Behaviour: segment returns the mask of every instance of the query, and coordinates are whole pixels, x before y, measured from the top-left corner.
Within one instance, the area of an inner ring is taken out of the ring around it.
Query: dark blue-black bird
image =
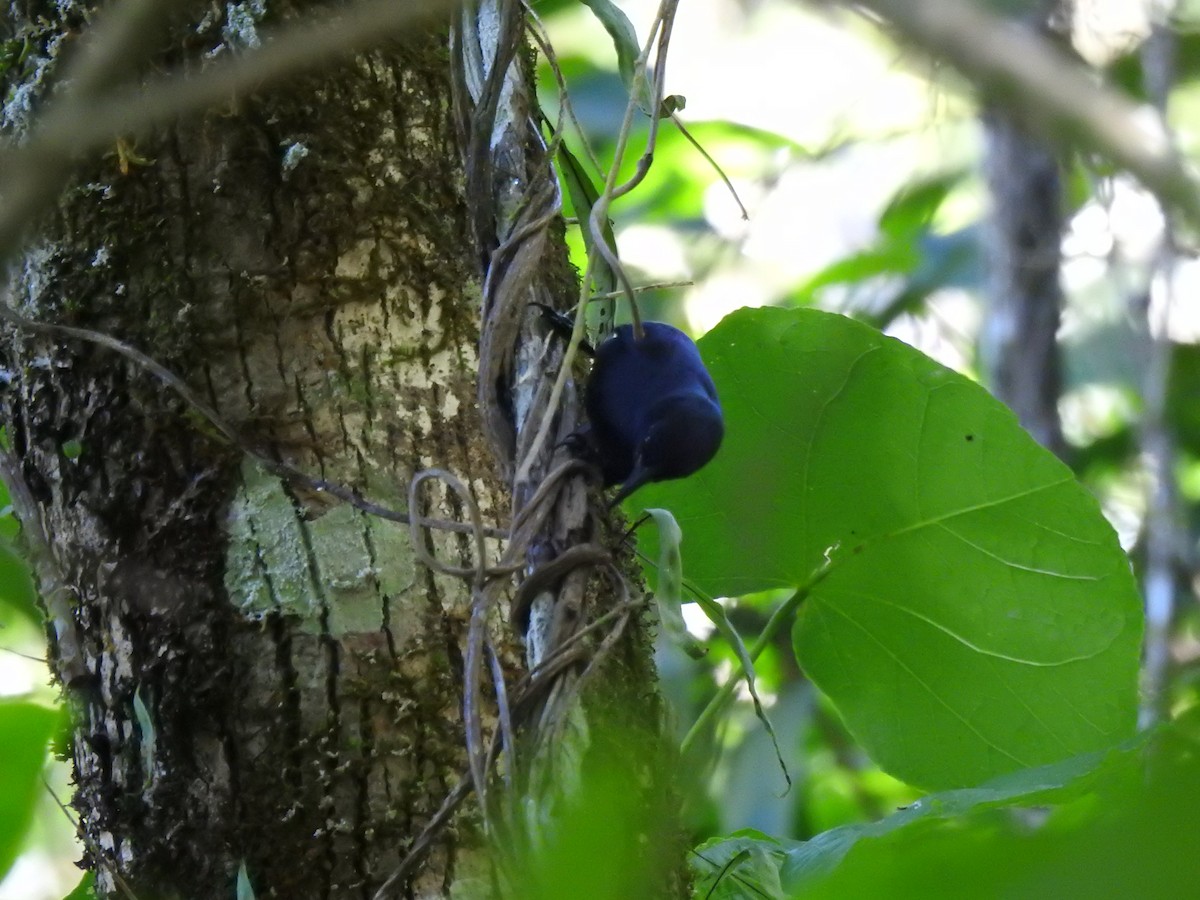
[[[692,339],[678,329],[664,323],[645,322],[643,338],[637,339],[632,325],[621,325],[596,348],[594,365],[586,388],[586,406],[591,428],[589,440],[603,474],[605,486],[623,485],[610,503],[614,506],[646,483],[687,477],[702,468],[717,452],[724,434],[723,417],[715,386]]]

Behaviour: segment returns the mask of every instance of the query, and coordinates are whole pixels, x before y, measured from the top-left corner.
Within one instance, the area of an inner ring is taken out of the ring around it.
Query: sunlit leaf
[[[880,232],[888,238],[902,238],[915,236],[927,230],[939,208],[950,193],[963,179],[965,173],[959,170],[940,173],[933,177],[906,185],[892,197],[879,219]]]
[[[63,900],[91,900],[94,896],[93,889],[95,877],[92,872],[85,873],[76,886]]]
[[[590,225],[592,210],[599,198],[599,193],[587,171],[565,143],[560,143],[557,152],[558,171],[561,179],[566,187],[572,208],[576,216],[582,239],[590,255],[595,243],[595,237]],[[617,279],[611,268],[603,257],[597,254],[593,270],[592,285],[596,293],[607,293],[616,290]],[[611,220],[606,218],[600,226],[601,236],[615,257],[617,250]]]
[[[49,739],[58,717],[54,710],[29,702],[7,700],[0,702],[0,881],[12,865],[20,849],[40,786],[40,775],[47,759]]]
[[[831,697],[852,732],[884,770],[923,787],[961,787],[1007,772],[1109,747],[1133,733],[1142,612],[1127,559],[1096,503],[1065,466],[1022,431],[1011,413],[978,386],[903,344],[849,319],[812,310],[757,309],[737,311],[699,342],[726,411],[726,441],[713,463],[688,480],[645,487],[637,502],[672,509],[689,541],[688,578],[713,596],[734,595],[767,588],[812,586],[794,628],[794,645],[803,670]],[[831,561],[824,581],[809,585],[828,553]]]
[[[861,282],[884,274],[906,274],[915,269],[920,262],[918,248],[910,243],[900,244],[890,244],[861,251],[835,261],[812,276],[796,294],[806,298],[813,296],[819,289],[834,284]]]
[[[655,164],[643,185],[629,200],[640,205],[638,220],[646,222],[661,222],[677,229],[695,228],[705,222],[704,210],[709,188],[718,184],[719,178],[712,166],[679,130],[665,123],[660,130],[655,150]],[[776,177],[782,166],[782,160],[799,160],[812,158],[809,151],[792,140],[775,133],[735,123],[715,121],[688,121],[685,126],[692,136],[744,192],[746,184]]]
[[[918,259],[915,267],[906,270],[897,290],[886,296],[883,303],[874,302],[869,305],[855,305],[851,311],[857,316],[878,328],[884,328],[902,313],[920,313],[927,298],[936,291],[949,287],[977,288],[982,284],[984,273],[981,249],[974,227],[943,235],[930,232],[913,239],[918,249]]]
[[[879,236],[872,245],[831,263],[794,291],[789,299],[796,305],[815,305],[823,289],[833,285],[864,286],[865,301],[855,296],[840,308],[882,328],[903,312],[918,312],[929,295],[945,286],[977,287],[983,277],[977,228],[964,228],[946,235],[934,229],[934,218],[947,197],[963,181],[964,173],[955,169],[898,190],[878,219]],[[888,276],[881,285],[881,276]]]
[[[618,70],[627,90],[633,91],[638,57],[641,50],[634,27],[622,10],[610,0],[579,0],[589,8],[605,28],[613,42],[618,62]],[[640,98],[650,96],[643,81],[637,88]]]
[[[34,622],[40,622],[40,614],[37,608],[35,590],[28,564],[20,553],[5,539],[0,536],[0,605]],[[0,611],[0,623],[6,618],[4,611]]]

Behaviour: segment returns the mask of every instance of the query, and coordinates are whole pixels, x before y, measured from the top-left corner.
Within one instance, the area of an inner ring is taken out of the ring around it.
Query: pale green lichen
[[[376,519],[370,523],[374,562],[364,536],[364,514],[346,504],[334,508],[308,524],[312,550],[320,568],[329,608],[328,628],[335,636],[381,630],[383,623],[382,595],[395,597],[410,586],[397,576],[404,572],[411,573],[413,566],[412,552],[407,533],[402,527]]]
[[[412,574],[415,564],[407,532],[403,527],[377,518],[370,519],[349,505],[338,505],[307,521],[301,521],[292,500],[278,479],[248,461],[243,467],[243,486],[231,505],[227,520],[228,543],[225,584],[229,598],[249,617],[260,618],[272,612],[297,615],[311,634],[319,631],[322,606],[328,607],[324,625],[334,637],[380,630],[383,626],[383,596],[395,599],[412,588]],[[370,548],[365,535],[370,528]]]
[[[315,624],[319,601],[309,577],[302,536],[294,507],[278,478],[263,471],[250,460],[242,466],[243,485],[229,508],[227,519],[228,548],[226,555],[225,585],[228,597],[250,617],[261,618],[274,611],[296,615]]]

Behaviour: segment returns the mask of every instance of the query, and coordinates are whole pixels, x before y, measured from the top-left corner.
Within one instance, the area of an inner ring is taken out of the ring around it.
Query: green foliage
[[[1119,748],[1000,778],[978,788],[934,794],[879,822],[834,829],[809,842],[782,841],[749,830],[704,844],[698,851],[696,897],[703,897],[718,879],[733,884],[743,874],[757,885],[770,884],[773,874],[781,888],[766,892],[768,897],[821,898],[876,897],[921,899],[931,896],[1013,897],[1172,898],[1190,895],[1200,876],[1200,835],[1191,822],[1200,797],[1200,747],[1195,710],[1154,735],[1129,742]],[[711,896],[747,897],[755,893],[731,888]]]
[[[1200,405],[1195,402],[1200,393],[1200,346],[1176,344],[1172,349],[1167,412],[1179,442],[1194,453],[1200,454]]]
[[[677,229],[694,233],[709,227],[703,216],[703,203],[706,192],[716,176],[712,166],[671,122],[662,122],[655,150],[655,163],[642,187],[629,200],[638,222],[668,224]],[[687,122],[687,129],[706,151],[716,159],[729,177],[740,180],[766,179],[779,170],[779,158],[804,159],[812,155],[800,145],[777,134],[735,123],[719,121]]]
[[[834,262],[815,274],[789,298],[796,305],[813,305],[822,291],[832,285],[855,287],[870,286],[881,276],[891,276],[898,285],[881,298],[877,289],[870,301],[851,303],[852,311],[881,328],[901,313],[919,311],[930,294],[948,286],[976,286],[983,278],[979,243],[974,227],[943,234],[936,230],[934,220],[941,206],[966,177],[963,171],[952,171],[903,187],[892,199],[878,219],[879,234],[873,245]]]
[[[94,897],[93,889],[95,877],[93,872],[86,872],[77,885],[63,900],[90,900]]]
[[[646,488],[638,501],[673,509],[689,544],[687,576],[705,593],[733,596],[773,587],[794,587],[806,594],[792,634],[798,661],[813,681],[832,698],[853,734],[885,769],[911,783],[936,788],[968,786],[999,774],[1105,748],[1133,733],[1142,612],[1127,560],[1096,503],[1064,466],[1020,429],[1011,413],[978,386],[906,346],[852,320],[811,310],[760,309],[735,312],[700,342],[727,414],[727,442],[714,462],[691,480]]]
[[[50,759],[50,742],[70,732],[65,710],[23,698],[0,698],[0,882],[18,856],[25,850],[31,824],[43,792],[42,776]],[[6,488],[0,483],[0,653],[35,653],[43,624],[30,569],[16,543],[19,527],[12,510]]]
[[[7,621],[10,613],[18,615],[31,622],[40,622],[40,617],[36,603],[36,594],[27,563],[10,542],[0,536],[0,625]]]
[[[589,255],[593,254],[595,238],[589,224],[593,209],[599,198],[599,189],[593,182],[587,171],[565,142],[560,142],[557,149],[556,159],[559,176],[567,191],[571,209],[579,222],[579,233]],[[616,290],[617,279],[604,257],[596,250],[591,284],[597,293],[607,293]],[[600,226],[601,237],[615,256],[616,244],[610,220],[606,218]]]
[[[977,387],[879,335],[841,321],[742,311],[700,342],[716,376],[730,425],[726,445],[710,469],[684,482],[645,488],[634,501],[673,510],[683,528],[685,594],[738,596],[722,608],[747,640],[795,605],[794,656],[875,761],[909,781],[948,789],[874,825],[864,825],[906,789],[868,765],[812,686],[796,674],[787,644],[764,634],[749,653],[799,788],[766,830],[778,835],[827,831],[803,846],[749,831],[700,849],[696,897],[929,896],[952,879],[958,895],[1075,896],[1142,896],[1138,880],[1169,897],[1146,865],[1131,865],[1124,882],[1103,859],[1092,876],[1072,850],[1099,838],[1094,812],[1106,802],[1129,813],[1137,804],[1114,789],[1120,774],[1145,779],[1150,751],[1139,741],[1120,745],[1133,730],[1141,612],[1128,562],[1092,498]],[[771,295],[797,307],[832,304],[881,329],[903,314],[925,315],[929,296],[949,287],[960,306],[944,323],[969,365],[983,271],[979,222],[960,218],[976,201],[978,159],[950,155],[916,168],[949,167],[901,188],[878,217],[875,236],[822,258],[793,284],[774,284]],[[1127,397],[1128,412],[1086,409],[1088,435],[1070,458],[1108,503],[1114,481],[1129,477],[1139,451],[1136,416],[1146,350],[1125,313],[1104,320],[1092,298],[1073,296],[1062,341],[1068,403],[1081,387]],[[613,208],[616,231],[632,221],[674,233],[687,261],[677,271],[701,284],[742,260],[741,233],[718,233],[704,203],[715,178],[698,153],[664,122],[652,171],[636,192]],[[779,177],[892,138],[837,132],[823,145],[779,116],[779,129],[804,134],[816,152],[735,122],[687,124],[753,202],[756,188],[770,195]],[[756,822],[754,804],[779,788],[762,789],[766,739],[744,706],[724,714],[712,749],[721,752],[712,800],[725,823]],[[604,164],[614,134],[623,78],[578,59],[563,59],[575,106]],[[1200,455],[1195,347],[1174,347],[1167,413],[1173,433],[1187,453]],[[1096,206],[1112,164],[1066,158],[1068,214]],[[701,705],[713,666],[742,666],[738,651],[714,639],[703,665],[689,660],[683,708]],[[1196,34],[1181,29],[1175,76],[1185,91],[1196,87]],[[1144,98],[1142,61],[1135,49],[1109,71],[1130,93]],[[1039,7],[1028,0],[989,0],[989,10],[1011,18],[1026,18]],[[688,327],[681,305],[662,307],[651,293],[643,311]],[[1160,837],[1159,869],[1171,872],[1171,852],[1197,855],[1192,846]],[[1195,115],[1174,92],[1172,121]],[[644,528],[641,547],[653,558],[656,538]],[[1143,792],[1139,797],[1170,821],[1171,812]],[[1020,875],[1001,870],[1009,859],[1029,867]],[[1040,857],[1026,849],[1031,837],[1044,842]],[[1050,861],[1061,850],[1069,863],[1059,872]],[[828,215],[805,206],[796,217]],[[1053,807],[1046,829],[1038,814]]]
[[[638,791],[628,790],[627,774],[593,756],[577,793],[564,799],[555,812],[552,830],[536,824],[526,836],[525,844],[511,860],[506,873],[516,888],[511,895],[527,900],[562,900],[566,898],[587,898],[591,900],[622,900],[659,895],[653,886],[678,865],[678,846],[669,831],[672,820],[665,808],[641,805]]]
[[[1107,72],[1110,83],[1139,100],[1149,99],[1144,81],[1145,77],[1144,67],[1139,48],[1135,49],[1118,57],[1109,67]],[[1173,78],[1176,84],[1194,82],[1200,75],[1200,32],[1184,32],[1176,33],[1177,44],[1173,57]]]
[[[714,840],[703,845],[694,852],[692,867],[696,874],[694,897],[709,900],[738,900],[742,898],[755,897],[765,900],[786,900],[780,878],[780,870],[786,858],[786,851],[776,839],[752,829],[745,829],[730,837]]]
[[[11,866],[20,849],[40,786],[40,778],[47,756],[48,742],[58,720],[57,712],[35,703],[13,700],[0,701],[0,881]]]
[[[11,67],[18,61],[22,53],[24,47],[23,42],[16,40],[4,40],[0,42],[0,78],[3,78]]]
[[[0,482],[0,628],[4,628],[17,616],[40,626],[41,618],[37,606],[36,593],[28,563],[14,544],[20,529],[13,512],[7,490]]]
[[[632,86],[636,63],[640,49],[634,27],[622,10],[610,0],[579,0],[589,8],[605,28],[613,42],[617,56],[618,70],[628,90]]]
[[[686,482],[647,488],[635,498],[667,509],[655,510],[661,538],[643,534],[644,550],[658,549],[658,598],[664,623],[680,637],[683,574],[726,641],[715,640],[706,663],[743,668],[772,707],[784,755],[802,754],[804,770],[792,795],[799,822],[781,822],[775,834],[824,832],[802,843],[748,829],[706,843],[693,857],[697,898],[1006,896],[1171,897],[1191,895],[1200,881],[1200,834],[1192,823],[1200,795],[1194,715],[1149,739],[1132,739],[1141,615],[1127,561],[1093,500],[977,386],[867,328],[821,313],[766,311],[736,313],[703,341],[731,424],[726,446],[712,467]],[[840,307],[880,328],[904,313],[921,314],[931,293],[950,286],[976,292],[982,280],[978,222],[941,229],[934,220],[976,166],[974,161],[901,188],[877,219],[877,233],[770,293],[798,307],[825,304],[841,290],[850,298]],[[556,832],[537,835],[516,875],[524,897],[637,897],[654,878],[640,843],[660,837],[618,778],[601,775],[586,782]],[[741,237],[719,234],[704,213],[713,170],[668,122],[663,122],[648,179],[610,212],[618,226],[632,222],[672,229],[687,257],[679,275],[703,283],[720,256],[742,257]],[[612,0],[537,0],[539,15],[590,8],[615,49],[616,74],[569,56],[561,59],[576,110],[604,166],[610,163],[616,126],[631,92],[647,107],[645,79],[634,79],[639,43],[632,23]],[[768,195],[780,177],[876,139],[839,133],[820,158],[791,139],[732,122],[688,122],[688,127],[734,179]],[[1062,335],[1068,387],[1118,386],[1137,404],[1145,352],[1124,315],[1116,324]],[[763,735],[744,706],[722,720],[724,761],[738,766],[717,799],[728,819],[753,816],[754,796],[740,790],[766,768],[737,734]],[[1200,355],[1186,345],[1174,347],[1166,416],[1183,449],[1200,456]],[[1110,479],[1127,474],[1139,450],[1136,422],[1130,417],[1074,454],[1078,470]],[[598,198],[596,175],[570,132],[555,156],[568,209],[584,220]],[[0,617],[12,608],[36,622],[32,585],[17,552],[0,542]],[[877,822],[864,823],[908,789],[867,764],[831,713],[831,702],[876,762],[914,783],[947,788]],[[1073,162],[1066,191],[1071,211],[1096,204],[1099,176],[1117,173],[1110,162]],[[1193,93],[1200,70],[1200,35],[1180,30],[1174,79]],[[1146,97],[1142,59],[1136,49],[1110,67],[1110,78],[1139,100]],[[745,648],[733,627],[756,636],[775,611],[792,633]],[[1042,8],[1031,0],[985,0],[983,8],[1017,19]],[[0,757],[16,745],[44,750],[45,735],[27,729],[22,737],[0,731]],[[0,42],[0,73],[17,70],[29,45]],[[687,322],[681,305],[662,310],[651,295],[644,304],[651,317]],[[154,731],[140,694],[133,701],[143,737]],[[694,696],[711,687],[699,665],[687,686]],[[613,290],[613,273],[601,263],[593,287]],[[237,896],[254,896],[244,865],[238,872]],[[0,515],[0,534],[15,537],[13,517]],[[615,250],[614,222],[605,221],[601,237]],[[73,461],[84,447],[67,440],[62,455]],[[802,215],[834,219],[829,210],[803,207]],[[639,147],[648,119],[641,117],[631,147]],[[781,103],[778,126],[787,130],[790,107]],[[639,154],[631,152],[620,170],[628,177]],[[829,62],[830,80],[853,81]],[[823,691],[796,675],[795,660]],[[717,604],[715,594],[738,595],[737,603]],[[1174,12],[1195,18],[1195,0]],[[593,249],[586,227],[576,246]],[[594,21],[588,37],[605,40]]]

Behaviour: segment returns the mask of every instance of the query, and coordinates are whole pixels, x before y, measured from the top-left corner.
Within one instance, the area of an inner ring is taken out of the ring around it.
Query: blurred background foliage
[[[6,490],[0,484],[0,872],[7,876],[0,885],[0,896],[16,900],[63,896],[80,878],[73,864],[78,855],[72,825],[57,800],[69,798],[69,770],[60,755],[69,727],[56,689],[51,687],[44,657],[46,644],[31,574],[19,541],[19,526],[13,515]]]
[[[682,7],[672,40],[666,91],[687,99],[680,118],[731,180],[748,217],[708,163],[677,130],[664,122],[650,173],[638,190],[611,210],[620,255],[640,285],[670,284],[643,294],[644,313],[701,336],[733,310],[747,306],[811,307],[846,314],[905,341],[946,365],[988,386],[988,367],[979,354],[989,307],[987,242],[991,201],[984,171],[987,140],[977,98],[953,71],[889,39],[877,26],[842,9],[767,0],[698,0]],[[1193,561],[1200,518],[1200,307],[1193,303],[1200,271],[1186,236],[1173,249],[1168,290],[1158,288],[1167,223],[1154,197],[1101,159],[1059,146],[1065,225],[1061,246],[1062,323],[1057,335],[1063,375],[1057,407],[1067,445],[1062,457],[1099,500],[1140,576],[1145,558],[1146,516],[1155,480],[1145,460],[1146,371],[1152,342],[1166,347],[1170,370],[1162,409],[1170,439],[1178,505],[1172,559],[1177,599],[1164,641],[1168,673],[1156,700],[1144,697],[1144,725],[1196,706],[1200,652]],[[755,718],[748,696],[722,717],[706,761],[690,771],[689,823],[698,839],[750,828],[775,837],[806,840],[835,827],[875,821],[913,801],[920,792],[882,772],[861,750],[830,703],[803,675],[785,634],[756,662],[756,674],[794,784],[787,790],[769,737]],[[578,2],[547,0],[534,6],[547,23],[574,108],[602,162],[611,157],[624,95],[611,44],[593,14]],[[1086,2],[1076,5],[1074,45],[1105,82],[1148,104],[1144,52],[1160,4]],[[1181,152],[1194,156],[1200,131],[1200,4],[1183,2],[1158,21],[1177,40],[1167,119]],[[660,671],[682,736],[737,663],[733,651],[714,638],[700,661],[665,643],[659,651]],[[787,590],[722,600],[742,635],[757,635]],[[827,896],[922,896],[915,876],[908,887],[863,894],[870,881],[846,882]],[[657,4],[630,0],[619,4],[642,34]],[[557,87],[549,66],[542,64],[539,81],[547,114],[555,120]],[[1017,19],[1046,8],[1046,4],[990,2],[990,11]],[[710,637],[711,625],[690,606],[683,611],[696,635]],[[1175,808],[1144,839],[1168,833]],[[1194,765],[1194,746],[1177,757],[1184,772]],[[583,267],[584,246],[572,230],[574,259]],[[687,527],[682,566],[688,572]]]
[[[890,40],[884,31],[844,9],[788,0],[688,0],[683,3],[671,42],[667,91],[687,100],[679,115],[688,130],[724,170],[748,214],[693,145],[665,122],[655,151],[654,165],[640,187],[611,210],[619,254],[638,284],[666,285],[643,293],[643,315],[678,325],[699,337],[736,308],[811,307],[852,316],[985,383],[980,331],[989,311],[984,244],[990,200],[983,176],[985,138],[976,98],[954,72]],[[1188,711],[1200,692],[1200,624],[1191,561],[1200,531],[1200,267],[1182,238],[1173,262],[1169,305],[1155,334],[1146,327],[1167,224],[1154,198],[1121,173],[1092,157],[1061,147],[1067,226],[1061,241],[1062,326],[1057,334],[1064,367],[1058,409],[1068,447],[1063,457],[1096,496],[1140,571],[1151,485],[1139,436],[1147,401],[1143,383],[1150,337],[1169,347],[1169,379],[1162,409],[1171,438],[1177,491],[1180,600],[1163,639],[1169,666],[1157,718]],[[786,843],[875,822],[916,801],[921,792],[881,771],[852,738],[831,703],[806,679],[785,631],[755,663],[759,686],[793,783],[788,791],[775,751],[746,696],[721,717],[718,729],[682,773],[688,805],[684,813],[696,845],[708,844],[712,861],[743,852],[722,842],[729,834],[750,828],[781,842],[775,862],[763,865],[762,877],[785,875],[795,847]],[[1133,748],[1109,761],[1117,776],[1107,797],[1084,789],[1050,797],[1031,791],[1027,810],[975,810],[980,828],[906,822],[814,896],[930,896],[918,891],[949,855],[995,868],[996,852],[1030,855],[1030,867],[1050,865],[1024,841],[1048,808],[1058,851],[1073,862],[1055,874],[1043,868],[1044,896],[1071,896],[1059,879],[1089,869],[1128,835],[1175,836],[1189,828],[1183,801],[1196,796],[1196,744],[1189,728],[1164,740],[1170,746],[1155,782],[1139,794],[1138,777],[1121,764],[1150,751]],[[68,796],[66,765],[50,751],[57,730],[56,692],[46,683],[45,643],[7,498],[0,499],[0,900],[63,896],[78,880],[72,825],[54,798]],[[602,163],[610,159],[627,96],[611,40],[580,0],[536,0],[577,115]],[[1073,36],[1077,48],[1108,82],[1142,101],[1149,99],[1141,54],[1159,3],[1081,2]],[[701,660],[664,642],[658,666],[681,738],[736,664],[735,652],[714,639]],[[1178,41],[1168,118],[1181,152],[1200,153],[1200,2],[1180,2],[1168,25]],[[728,615],[743,635],[756,635],[787,592],[771,591],[724,600]],[[537,70],[544,111],[553,122],[560,111],[555,75],[544,59]],[[911,860],[884,894],[868,853]],[[649,0],[618,3],[642,35],[657,5]],[[1157,865],[1166,873],[1192,844],[1161,841]],[[1026,16],[1042,5],[992,0],[984,5],[1003,16]],[[709,896],[774,896],[731,879]],[[582,269],[585,251],[577,229],[568,232],[573,257]],[[709,622],[683,609],[697,637],[709,639]],[[596,851],[590,839],[581,842],[580,859]]]

